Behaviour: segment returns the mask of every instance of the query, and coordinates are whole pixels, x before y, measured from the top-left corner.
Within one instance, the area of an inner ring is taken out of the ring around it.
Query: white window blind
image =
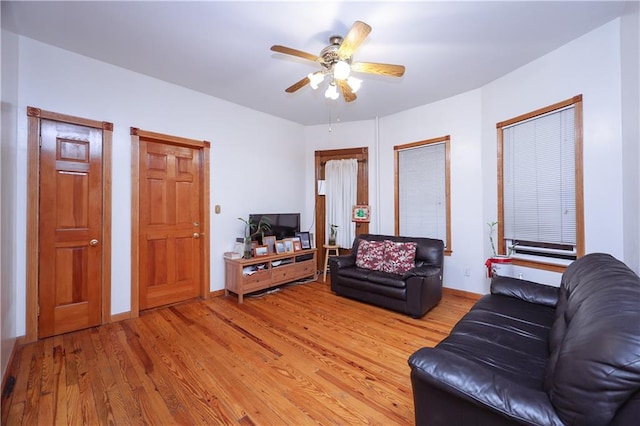
[[[398,175],[399,229],[400,235],[407,236],[436,238],[444,241],[447,248],[450,243],[446,241],[447,219],[446,186],[446,144],[442,142],[404,149],[398,151]]]
[[[576,193],[575,170],[575,141],[574,106],[562,109],[503,128],[503,186],[504,208],[504,238],[513,242],[525,241],[553,245],[570,245],[575,248],[576,244]]]

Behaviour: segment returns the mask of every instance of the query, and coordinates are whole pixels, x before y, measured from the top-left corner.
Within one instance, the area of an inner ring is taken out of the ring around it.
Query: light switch
[[[214,210],[215,214],[220,214],[221,210],[221,206],[219,205],[215,205]]]

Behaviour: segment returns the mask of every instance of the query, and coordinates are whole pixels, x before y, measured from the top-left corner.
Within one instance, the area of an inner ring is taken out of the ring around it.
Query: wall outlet
[[[470,268],[466,268],[464,272],[464,276],[469,277],[470,277]]]

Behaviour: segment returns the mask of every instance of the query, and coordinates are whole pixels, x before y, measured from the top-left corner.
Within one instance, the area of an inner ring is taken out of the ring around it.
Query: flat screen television
[[[277,214],[250,214],[249,218],[252,223],[257,225],[261,218],[265,218],[268,222],[271,228],[271,229],[264,232],[264,236],[275,236],[278,240],[286,238],[294,237],[296,232],[300,232],[300,213],[279,213]],[[262,243],[260,235],[257,239]]]

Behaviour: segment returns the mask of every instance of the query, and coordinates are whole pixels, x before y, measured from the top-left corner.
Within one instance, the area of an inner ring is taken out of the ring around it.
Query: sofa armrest
[[[559,288],[530,281],[508,277],[496,276],[491,280],[491,294],[502,295],[517,298],[532,303],[548,306],[555,307],[558,300]]]
[[[411,376],[412,382],[419,381],[439,390],[493,412],[501,414],[525,424],[538,425],[564,425],[556,413],[545,391],[531,389],[500,375],[481,364],[476,363],[457,354],[436,348],[421,348],[410,357],[408,362],[411,368]],[[417,402],[419,398],[428,398],[430,395],[413,395]],[[415,409],[419,409],[418,403]]]
[[[354,266],[355,264],[355,256],[348,255],[345,255],[341,256],[333,256],[329,257],[329,263],[330,265],[334,264],[337,268],[338,269]]]
[[[427,265],[428,266],[424,266],[416,267],[404,273],[402,279],[405,280],[408,278],[416,276],[419,277],[423,277],[436,276],[442,273],[441,268]]]

